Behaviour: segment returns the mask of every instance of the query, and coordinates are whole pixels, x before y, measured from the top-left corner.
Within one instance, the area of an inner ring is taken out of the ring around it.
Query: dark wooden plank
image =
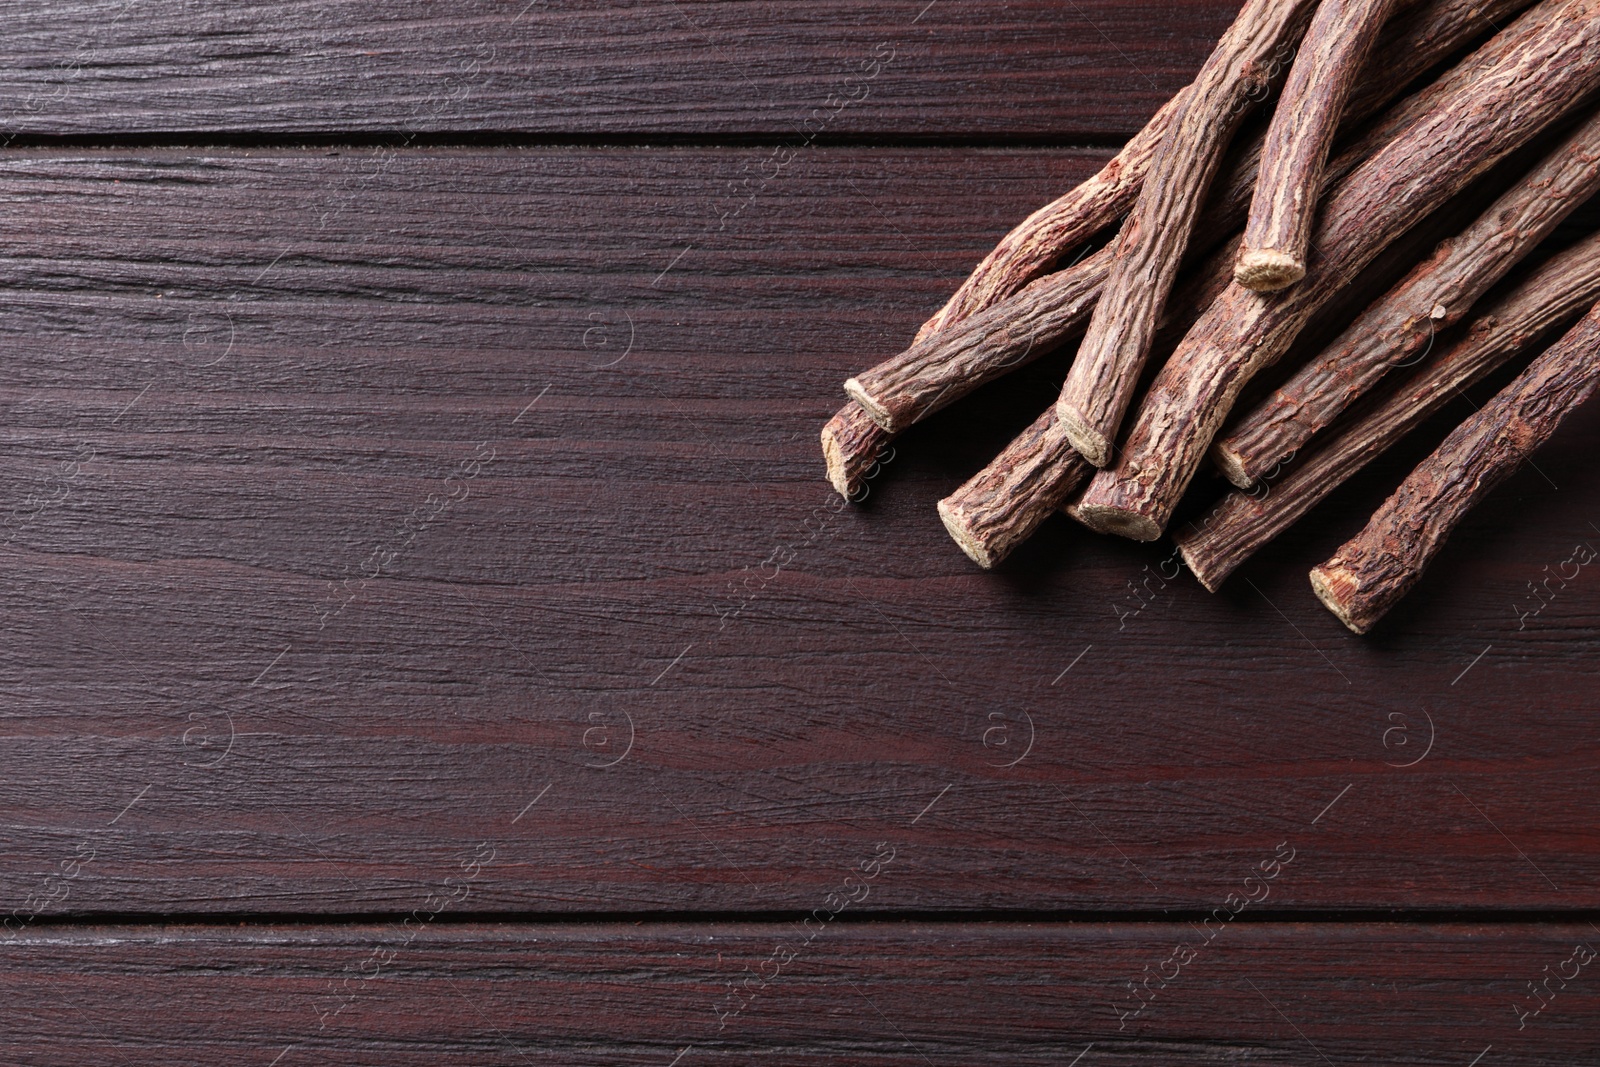
[[[307,1064],[676,1064],[775,1062],[790,1064],[1275,1064],[1517,1065],[1594,1063],[1600,1055],[1600,1004],[1593,987],[1600,934],[1585,924],[1464,926],[1235,924],[1205,943],[1189,924],[1016,925],[828,924],[802,935],[797,924],[454,926],[428,922],[426,912],[410,926],[219,928],[86,928],[31,931],[0,946],[0,987],[7,1005],[8,1062],[39,1065],[272,1063],[285,1067]],[[1170,976],[1152,979],[1142,1011],[1126,987],[1148,972]]]
[[[840,1],[787,4],[707,0],[552,3],[546,0],[472,0],[444,5],[281,2],[70,0],[59,4],[7,4],[8,61],[0,75],[0,100],[8,101],[0,128],[14,134],[228,133],[409,134],[478,131],[563,135],[894,135],[1120,139],[1134,130],[1189,78],[1239,7],[1229,0],[1185,0],[1177,5],[1125,0],[1026,0],[1001,7],[944,0]]]
[[[761,149],[708,151],[30,152],[0,160],[0,196],[19,236],[0,259],[7,361],[0,457],[6,599],[0,669],[7,774],[0,783],[0,896],[20,917],[113,912],[358,913],[407,908],[479,841],[499,856],[473,890],[484,911],[810,908],[881,841],[903,856],[873,909],[1215,908],[1283,842],[1300,856],[1259,908],[1542,908],[1592,904],[1599,857],[1593,716],[1600,581],[1587,567],[1521,628],[1513,608],[1600,523],[1600,410],[1586,411],[1463,529],[1421,589],[1372,640],[1353,639],[1311,597],[1305,577],[1405,470],[1401,456],[1352,487],[1214,598],[1188,581],[1154,582],[1171,549],[1096,538],[1059,520],[998,574],[977,573],[946,538],[931,507],[1055,394],[1059,360],[989,389],[907,436],[865,508],[836,512],[815,443],[845,375],[902,343],[972,261],[1021,213],[1104,158],[1077,152],[819,150],[733,215],[725,183]]]

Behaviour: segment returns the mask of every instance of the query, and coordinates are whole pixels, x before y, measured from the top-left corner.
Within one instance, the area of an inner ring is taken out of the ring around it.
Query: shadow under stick
[[[1234,485],[1247,489],[1267,471],[1295,452],[1396,366],[1403,366],[1431,345],[1436,335],[1466,317],[1474,302],[1600,187],[1600,115],[1599,111],[1457,236],[1440,244],[1437,250],[1352,322],[1333,343],[1245,416],[1212,449],[1212,460]]]
[[[1322,184],[1322,174],[1344,105],[1394,4],[1394,0],[1322,0],[1306,32],[1266,134],[1257,182],[1234,278],[1246,288],[1266,292],[1283,288],[1304,277],[1313,217]]]
[[[1116,467],[1097,473],[1079,506],[1080,516],[1097,530],[1149,541],[1159,536],[1245,383],[1285,352],[1309,319],[1376,255],[1435,208],[1581,102],[1600,85],[1600,0],[1546,0],[1502,33],[1516,43],[1467,84],[1438,98],[1426,113],[1330,192],[1319,221],[1311,271],[1302,283],[1283,293],[1260,294],[1232,284],[1199,320],[1161,370],[1144,401]]]
[[[1154,157],[1135,207],[1121,228],[1110,269],[1057,405],[1057,419],[1074,446],[1098,468],[1109,463],[1112,443],[1146,361],[1161,313],[1184,255],[1202,203],[1234,133],[1253,103],[1265,94],[1316,8],[1312,0],[1249,0],[1188,89]]]
[[[1467,329],[1464,337],[1419,368],[1387,395],[1370,394],[1360,413],[1309,454],[1301,457],[1281,476],[1259,482],[1251,491],[1230,491],[1205,517],[1173,536],[1184,561],[1204,587],[1213,592],[1245,560],[1312,509],[1337,488],[1468,387],[1524,351],[1551,328],[1580,314],[1600,299],[1600,233],[1550,258],[1513,290],[1484,311]]]
[[[1510,384],[1448,436],[1438,449],[1415,469],[1377,511],[1364,529],[1309,575],[1317,597],[1352,631],[1364,634],[1412,588],[1463,517],[1552,435],[1564,418],[1588,399],[1600,382],[1600,308],[1599,304]]]

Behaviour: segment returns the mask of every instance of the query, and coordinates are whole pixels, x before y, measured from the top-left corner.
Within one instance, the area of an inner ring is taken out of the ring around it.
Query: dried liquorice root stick
[[[1600,237],[1599,233],[1548,260],[1505,297],[1497,301],[1469,326],[1463,338],[1411,375],[1390,395],[1372,394],[1362,412],[1309,455],[1297,460],[1286,473],[1257,485],[1252,491],[1233,490],[1202,520],[1174,536],[1187,566],[1207,589],[1214,592],[1239,565],[1459,393],[1529,347],[1550,328],[1581,313],[1600,298]]]
[[[1081,330],[1098,298],[1112,252],[1104,248],[1067,269],[1039,278],[1021,291],[968,320],[925,339],[895,357],[845,382],[845,391],[883,428],[897,434],[979,387],[1052,351]],[[1174,343],[1226,286],[1233,257],[1233,246],[1209,259],[1178,287],[1165,312],[1158,338],[1175,330]]]
[[[1058,402],[1057,418],[1073,445],[1097,468],[1109,463],[1112,444],[1147,359],[1161,313],[1188,245],[1198,212],[1233,135],[1253,101],[1265,95],[1315,10],[1314,0],[1249,0],[1190,85],[1153,160],[1135,206],[1120,230],[1110,270]]]
[[[1303,283],[1284,293],[1259,294],[1234,284],[1207,310],[1167,362],[1147,395],[1116,467],[1097,473],[1079,507],[1082,518],[1096,529],[1148,541],[1160,535],[1240,391],[1255,373],[1281,356],[1311,316],[1388,244],[1444,201],[1560,117],[1600,85],[1600,0],[1547,0],[1505,31],[1516,42],[1469,84],[1437,99],[1425,114],[1338,185],[1327,198],[1318,225],[1311,270]]]
[[[1021,291],[969,319],[931,335],[899,355],[845,382],[845,391],[881,426],[894,433],[902,430],[984,384],[1047,353],[1080,330],[1099,295],[1111,257],[1110,249],[1103,249],[1066,269],[1037,279]]]
[[[1347,125],[1380,109],[1408,82],[1475,36],[1485,22],[1508,17],[1528,5],[1529,0],[1434,0],[1394,20],[1374,56],[1372,78],[1364,82],[1346,106]],[[845,407],[824,427],[822,438],[830,482],[847,498],[859,494],[866,473],[893,436],[872,423],[854,402]],[[1170,103],[1101,175],[1108,180],[1113,173],[1123,175],[1117,192],[1095,191],[1097,178],[1035,215],[1033,220],[1076,218],[1082,205],[1105,193],[1105,208],[1094,225],[1070,233],[1092,232],[1125,211],[1137,194],[1150,153],[1174,104]],[[1201,224],[1219,236],[1238,224],[1248,206],[1259,154],[1259,138],[1254,150],[1245,152],[1230,173],[1231,192],[1215,198]],[[1429,89],[1398,105],[1329,168],[1329,178],[1345,174],[1410,121]],[[976,379],[969,385],[950,369],[938,366],[941,353],[924,349],[932,358],[925,371],[930,381],[939,380],[946,404],[993,377],[981,361],[968,355]],[[1054,240],[1057,251],[1071,247],[1077,238],[1050,229],[1054,221],[1033,232],[1024,222],[990,258],[1003,264],[1007,247],[1044,247]],[[1220,292],[1231,270],[1232,252],[1217,256],[1194,283]],[[1015,351],[992,349],[990,355],[1002,371],[1025,363],[1030,356],[1018,357]],[[893,372],[906,382],[923,372],[906,362]],[[1030,275],[1023,270],[1014,289],[993,289],[991,294],[1014,295]],[[880,382],[878,390],[886,407],[899,401]],[[1058,327],[1068,333],[1087,318],[1086,314]],[[1074,265],[1082,272],[1093,271],[1106,260]],[[1171,303],[1183,304],[1182,287]],[[908,414],[904,421],[914,422],[921,414]],[[1039,263],[1053,262],[1053,252]],[[1198,306],[1208,306],[1215,293]],[[1043,354],[1036,345],[1031,354]]]
[[[1311,438],[1395,366],[1406,366],[1430,347],[1436,334],[1463,318],[1475,301],[1600,187],[1600,116],[1598,112],[1456,237],[1442,243],[1439,248],[1357,318],[1328,348],[1298,371],[1272,395],[1238,420],[1234,428],[1213,446],[1212,459],[1232,483],[1245,489]]]
[[[1321,0],[1302,43],[1265,136],[1258,178],[1234,278],[1247,288],[1265,292],[1283,288],[1303,278],[1314,212],[1322,185],[1322,174],[1345,103],[1393,6],[1393,0]]]
[[[881,427],[857,404],[850,402],[831,418],[821,432],[821,443],[829,481],[840,494],[848,499],[857,500],[878,458],[894,435]]]
[[[1139,194],[1150,161],[1183,97],[1180,91],[1098,173],[1058,199],[1035,212],[1008,233],[971,274],[941,310],[919,329],[917,341],[951,326],[1011,295],[1054,267],[1061,258],[1126,215]],[[1344,122],[1352,124],[1380,111],[1412,81],[1493,25],[1528,7],[1531,0],[1432,0],[1393,19],[1374,53],[1370,73],[1348,102]],[[1254,185],[1260,149],[1259,136],[1252,147],[1240,153],[1223,184],[1230,192],[1218,200],[1227,219],[1201,223],[1199,229],[1218,240],[1243,219]]]
[[[1589,398],[1600,383],[1600,304],[1511,383],[1448,436],[1438,449],[1415,469],[1377,511],[1364,529],[1309,575],[1316,596],[1355,633],[1365,633],[1411,589],[1463,516],[1551,436],[1566,416]]]
[[[993,461],[936,506],[949,533],[966,554],[985,569],[994,566],[1024,540],[1086,480],[1092,469],[1059,429],[1053,404]]]

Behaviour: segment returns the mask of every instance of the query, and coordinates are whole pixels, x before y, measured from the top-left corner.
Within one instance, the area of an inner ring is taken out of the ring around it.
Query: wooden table
[[[1064,365],[1047,359],[905,435],[862,506],[844,508],[823,481],[816,436],[847,375],[897,350],[1009,225],[1098,167],[1197,67],[1236,7],[1222,0],[525,2],[385,3],[67,0],[10,6],[4,69],[4,414],[3,850],[5,1061],[32,1064],[1172,1064],[1600,1064],[1599,866],[1600,572],[1540,587],[1583,542],[1600,543],[1600,407],[1591,406],[1469,520],[1414,595],[1369,639],[1350,637],[1312,598],[1305,578],[1474,402],[1466,398],[1211,594],[1163,573],[1171,547],[1097,538],[1059,518],[996,573],[980,573],[951,545],[932,508],[1050,400]]]

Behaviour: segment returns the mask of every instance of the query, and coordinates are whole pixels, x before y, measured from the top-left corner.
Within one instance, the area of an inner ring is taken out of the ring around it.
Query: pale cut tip
[[[856,402],[879,427],[891,433],[899,432],[903,427],[896,426],[889,411],[866,391],[857,378],[853,377],[844,382],[844,390],[849,397]]]
[[[1353,582],[1343,569],[1324,564],[1312,569],[1309,573],[1310,583],[1314,593],[1327,609],[1354,633],[1365,634],[1370,630],[1372,622],[1368,621],[1364,624],[1353,617],[1351,599],[1354,593]]]
[[[949,497],[936,503],[937,511],[948,533],[965,554],[981,567],[985,569],[991,569],[997,561],[993,553],[975,534],[965,519],[950,502]]]
[[[1110,460],[1110,443],[1107,438],[1085,420],[1081,413],[1064,401],[1059,401],[1056,407],[1056,418],[1058,425],[1072,447],[1096,468],[1105,468]]]
[[[1269,249],[1242,249],[1236,261],[1234,276],[1235,281],[1243,287],[1256,291],[1275,291],[1288,287],[1305,277],[1306,270],[1304,258]]]
[[[821,445],[826,467],[828,481],[838,493],[849,500],[852,494],[845,455],[833,433],[831,425],[824,427],[821,433]]]
[[[1113,506],[1079,503],[1076,518],[1092,529],[1102,533],[1117,535],[1139,541],[1154,541],[1162,535],[1163,527],[1145,515],[1122,508]]]
[[[1247,469],[1244,456],[1224,442],[1214,444],[1210,451],[1210,457],[1213,464],[1233,486],[1241,490],[1248,491],[1254,488],[1256,481]]]
[[[1185,566],[1208,592],[1215,594],[1230,572],[1231,568],[1213,570],[1190,542],[1175,538],[1177,550]]]

